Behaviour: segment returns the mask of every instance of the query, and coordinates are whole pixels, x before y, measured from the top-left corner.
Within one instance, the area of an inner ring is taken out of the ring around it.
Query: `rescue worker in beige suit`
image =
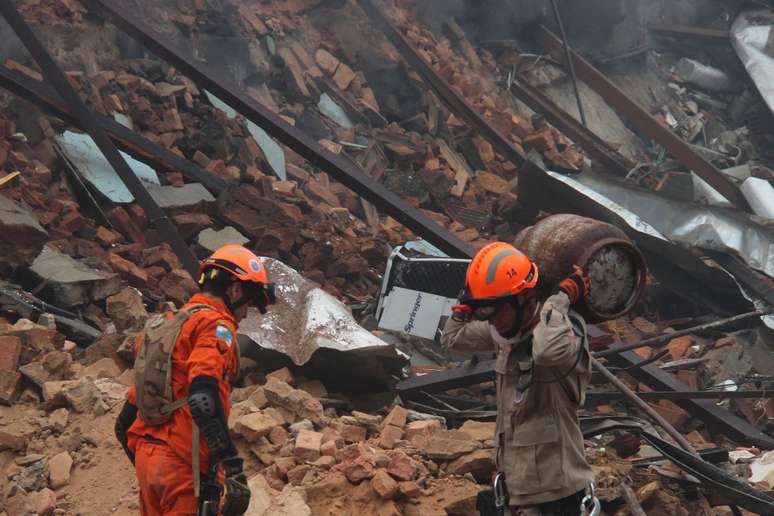
[[[504,474],[509,498],[508,505],[512,515],[541,516],[579,515],[584,492],[594,479],[593,473],[584,456],[584,445],[577,412],[584,402],[591,372],[585,321],[570,308],[588,289],[588,280],[579,269],[560,284],[554,294],[542,301],[538,292],[538,267],[511,245],[499,242],[484,247],[475,257],[468,268],[465,289],[442,333],[442,344],[448,348],[457,345],[475,349],[495,349],[498,415],[496,429],[498,471]]]

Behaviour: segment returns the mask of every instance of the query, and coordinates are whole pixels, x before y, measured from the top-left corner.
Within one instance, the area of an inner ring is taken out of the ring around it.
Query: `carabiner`
[[[495,498],[495,506],[499,511],[503,511],[507,505],[508,501],[505,482],[505,475],[501,472],[495,476],[493,483],[493,487]]]
[[[589,486],[589,493],[582,499],[580,508],[582,516],[599,516],[601,513],[601,504],[599,500],[596,496],[596,487],[593,481]]]

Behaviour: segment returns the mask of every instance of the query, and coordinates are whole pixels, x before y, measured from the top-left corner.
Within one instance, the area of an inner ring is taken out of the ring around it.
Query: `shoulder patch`
[[[226,342],[229,347],[233,344],[233,335],[231,330],[227,327],[223,325],[219,324],[216,327],[216,337]]]

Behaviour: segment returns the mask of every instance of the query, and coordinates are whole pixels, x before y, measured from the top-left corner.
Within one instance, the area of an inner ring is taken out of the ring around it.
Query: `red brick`
[[[177,256],[167,244],[161,244],[161,245],[143,250],[143,266],[147,267],[152,266],[159,265],[165,268],[165,270],[170,271],[182,268],[182,266]]]
[[[398,491],[399,487],[397,482],[383,469],[378,469],[371,480],[371,485],[374,490],[381,498],[389,500],[394,498]]]
[[[406,439],[411,440],[416,436],[429,436],[441,429],[440,421],[433,419],[429,420],[421,421],[415,421],[408,424],[405,429]]]
[[[213,160],[209,162],[206,168],[207,171],[214,173],[218,175],[223,175],[225,172],[226,166],[223,160]]]
[[[403,406],[396,405],[385,418],[383,422],[383,426],[392,425],[401,428],[405,427],[408,412]]]
[[[15,371],[11,372],[2,372],[0,375],[0,404],[9,405],[13,404],[18,396],[20,389],[22,377],[20,373]]]
[[[421,489],[416,482],[412,481],[400,481],[398,485],[400,493],[407,498],[418,498],[422,493]]]
[[[687,420],[688,420],[689,416],[686,412],[675,404],[668,400],[662,400],[655,404],[650,405],[673,426],[680,429]]]
[[[137,266],[133,263],[112,252],[108,252],[106,258],[108,263],[114,271],[119,273],[128,280],[131,285],[140,288],[146,287],[148,283],[148,276],[145,270]]]
[[[390,449],[394,448],[395,444],[402,438],[403,434],[403,430],[396,426],[390,425],[386,425],[383,429],[379,437],[378,444],[381,448]]]
[[[173,222],[175,223],[180,234],[183,239],[187,240],[195,236],[203,229],[212,225],[212,220],[207,214],[201,213],[183,213],[185,214],[174,215],[172,218]]]
[[[148,224],[148,220],[147,215],[145,211],[140,205],[135,203],[136,204],[130,204],[127,209],[129,214],[132,218],[135,223],[141,230],[145,230]]]
[[[341,435],[345,442],[350,443],[362,442],[366,440],[367,432],[366,428],[358,425],[343,424],[340,430]]]
[[[285,382],[291,386],[295,386],[295,380],[293,376],[288,367],[284,367],[274,371],[266,375],[266,379],[273,378]]]
[[[322,444],[320,450],[322,455],[327,456],[335,457],[336,451],[338,448],[335,440],[331,440]]]
[[[126,210],[122,207],[115,207],[108,213],[108,217],[113,225],[119,231],[130,241],[144,245],[145,245],[145,238],[140,228]]]
[[[110,247],[117,244],[122,240],[122,236],[116,232],[102,226],[98,226],[96,230],[96,240],[101,244],[106,247]]]
[[[299,459],[305,461],[316,461],[321,455],[322,434],[317,432],[309,431],[300,431],[296,439],[294,451],[294,456]]]
[[[689,335],[676,338],[670,341],[667,347],[673,360],[679,360],[685,357],[688,353],[691,346],[695,344],[693,337]]]
[[[70,211],[63,216],[59,224],[59,228],[62,229],[71,234],[77,231],[86,227],[87,223],[86,219],[77,211]]]
[[[523,139],[524,146],[528,148],[534,149],[540,152],[546,152],[555,148],[556,143],[555,143],[553,134],[549,128],[547,128],[532,134]]]
[[[21,357],[22,343],[20,338],[13,336],[0,336],[0,371],[7,372],[12,372],[18,369]]]

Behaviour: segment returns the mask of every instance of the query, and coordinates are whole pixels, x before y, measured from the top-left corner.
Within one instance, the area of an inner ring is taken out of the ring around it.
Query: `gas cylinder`
[[[575,308],[588,322],[596,323],[620,317],[632,309],[643,292],[647,276],[647,269],[643,255],[623,231],[608,223],[571,214],[550,215],[520,232],[514,240],[514,246],[529,256],[538,266],[540,277],[538,288],[545,292],[554,290],[559,282],[572,273],[576,264],[590,276],[590,289]]]

